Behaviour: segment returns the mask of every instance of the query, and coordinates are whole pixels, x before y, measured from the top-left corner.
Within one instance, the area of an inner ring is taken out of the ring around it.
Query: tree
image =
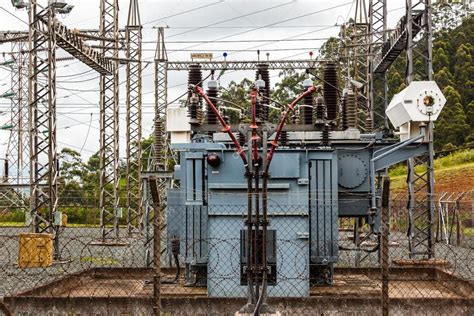
[[[447,102],[436,123],[435,134],[435,148],[440,149],[448,143],[450,143],[455,146],[463,146],[465,138],[470,133],[470,127],[467,123],[467,119],[461,104],[461,95],[451,85],[444,88],[443,92],[447,100]]]
[[[253,83],[254,82],[246,78],[239,83],[233,81],[230,83],[228,88],[224,89],[221,95],[221,99],[230,102],[220,102],[219,104],[221,107],[221,111],[224,115],[229,116],[231,123],[238,123],[240,120],[239,113],[235,110],[240,110],[246,112],[244,113],[249,113],[251,104],[250,101],[250,89]],[[223,106],[227,107],[227,109],[222,107]]]

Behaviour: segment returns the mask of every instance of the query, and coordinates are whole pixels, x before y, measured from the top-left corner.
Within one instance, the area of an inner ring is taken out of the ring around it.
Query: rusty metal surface
[[[142,268],[131,269],[115,268],[96,268],[72,275],[37,288],[9,297],[5,297],[5,305],[14,313],[36,310],[40,314],[45,313],[53,308],[60,313],[87,313],[90,307],[94,305],[94,310],[105,311],[112,314],[121,312],[151,314],[153,309],[153,287],[144,283],[152,279],[153,270]],[[456,315],[470,315],[474,310],[474,285],[470,282],[464,281],[438,268],[390,268],[390,297],[391,311],[414,314],[427,311],[449,313]],[[367,268],[337,268],[334,286],[311,287],[311,298],[292,298],[270,299],[269,304],[277,310],[290,314],[312,313],[319,311],[370,313],[379,313],[381,281],[379,269]],[[174,314],[195,314],[232,313],[238,310],[245,300],[240,298],[220,299],[207,297],[207,289],[203,287],[185,287],[181,280],[178,284],[167,284],[161,286],[162,312]],[[172,279],[175,269],[163,269],[163,279]]]

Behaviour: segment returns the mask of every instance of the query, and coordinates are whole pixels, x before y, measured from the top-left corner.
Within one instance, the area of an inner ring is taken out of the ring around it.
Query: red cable
[[[271,142],[272,146],[269,153],[267,157],[267,164],[265,170],[266,174],[268,172],[270,164],[272,160],[276,147],[278,147],[278,142],[284,125],[290,111],[294,111],[293,110],[297,103],[301,100],[307,95],[315,92],[316,88],[313,86],[311,86],[303,93],[296,98],[288,107],[288,108],[283,114],[278,125],[276,134],[274,140]]]
[[[247,167],[248,163],[243,148],[242,148],[237,140],[231,130],[231,126],[227,124],[218,110],[212,102],[204,92],[204,91],[201,87],[197,86],[195,86],[195,91],[200,95],[201,95],[206,102],[217,117],[219,121],[223,127],[223,131],[227,133],[231,139],[234,144],[236,148],[237,153],[239,154],[245,166]]]

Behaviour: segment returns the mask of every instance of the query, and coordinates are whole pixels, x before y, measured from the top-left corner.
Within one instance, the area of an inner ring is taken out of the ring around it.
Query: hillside
[[[435,192],[464,192],[474,190],[474,149],[470,149],[457,152],[435,159]],[[406,166],[403,164],[392,169],[389,173],[391,177],[391,187],[394,192],[406,191]]]

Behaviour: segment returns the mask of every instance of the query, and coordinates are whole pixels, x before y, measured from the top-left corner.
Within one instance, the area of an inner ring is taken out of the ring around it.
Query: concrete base
[[[145,281],[152,278],[152,269],[97,268],[78,273],[22,293],[4,298],[5,305],[13,314],[38,315],[54,314],[59,315],[91,314],[112,315],[130,314],[135,315],[151,315],[153,311],[153,286],[145,286]],[[423,314],[462,315],[474,315],[474,285],[470,282],[464,281],[438,268],[417,267],[390,269],[390,314],[415,315]],[[377,315],[381,313],[380,288],[380,269],[362,268],[340,268],[335,271],[335,281],[333,286],[311,287],[311,297],[297,298],[268,298],[268,305],[281,315],[349,315],[370,314]],[[182,279],[180,284],[162,285],[161,290],[162,313],[185,315],[234,314],[247,302],[242,298],[207,298],[207,288],[183,287]],[[173,276],[174,270],[164,269],[164,279]]]

